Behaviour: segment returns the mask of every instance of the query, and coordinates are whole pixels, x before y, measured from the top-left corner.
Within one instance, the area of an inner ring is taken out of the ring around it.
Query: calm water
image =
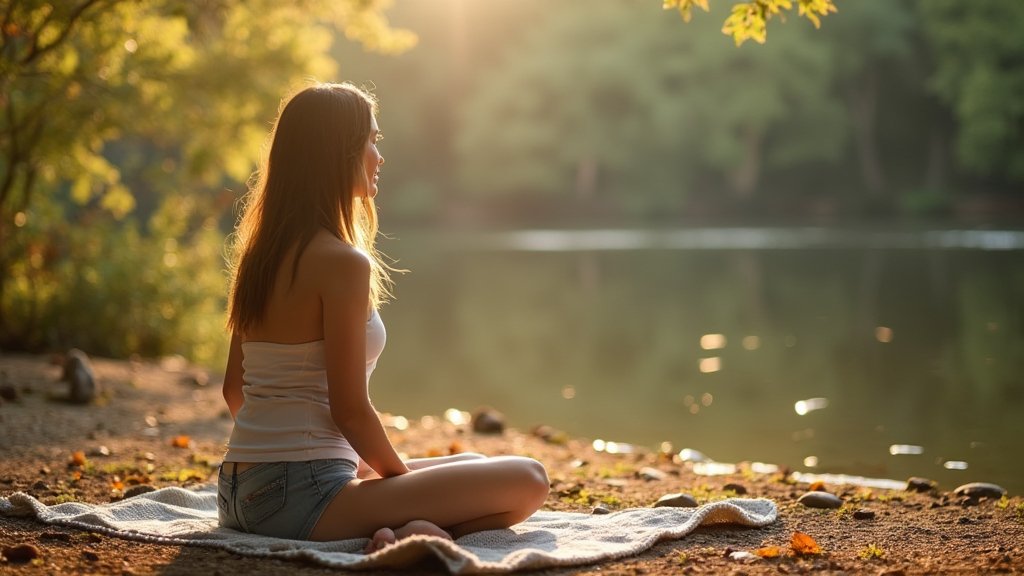
[[[1018,232],[848,232],[734,229],[667,232],[534,232],[454,237],[405,233],[383,248],[413,272],[398,278],[397,300],[382,311],[390,339],[371,386],[378,409],[412,417],[490,404],[505,413],[513,426],[525,429],[542,422],[579,436],[657,447],[666,440],[677,449],[694,448],[720,461],[754,460],[788,465],[797,470],[904,479],[914,474],[938,480],[946,489],[975,479],[999,483],[1016,495],[1024,492],[1024,235]]]

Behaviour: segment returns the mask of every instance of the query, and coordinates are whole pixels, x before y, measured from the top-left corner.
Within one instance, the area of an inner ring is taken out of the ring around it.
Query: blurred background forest
[[[1024,4],[1017,0],[846,0],[816,29],[802,17],[771,23],[766,44],[735,45],[720,29],[732,2],[719,0],[687,24],[655,0],[397,0],[392,4],[367,0],[281,2],[262,0],[44,2],[4,1],[0,64],[0,349],[38,351],[74,346],[107,356],[182,354],[197,362],[217,367],[224,355],[224,241],[280,99],[308,77],[372,85],[381,99],[384,166],[379,200],[384,230],[567,228],[681,228],[718,225],[839,225],[1020,226],[1024,210]]]

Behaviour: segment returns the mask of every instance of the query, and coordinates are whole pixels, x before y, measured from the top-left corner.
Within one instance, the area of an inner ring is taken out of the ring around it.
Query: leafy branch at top
[[[836,11],[833,0],[753,0],[736,4],[732,9],[722,28],[723,34],[732,36],[737,46],[750,39],[762,44],[766,42],[768,21],[776,16],[784,20],[786,11],[792,11],[795,2],[797,6],[798,15],[811,21],[816,28],[820,27],[820,18]],[[668,9],[677,9],[685,22],[690,22],[694,7],[709,12],[708,0],[663,0],[663,8]]]

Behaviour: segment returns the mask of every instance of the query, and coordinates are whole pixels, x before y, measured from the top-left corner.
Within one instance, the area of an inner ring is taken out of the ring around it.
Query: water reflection
[[[814,250],[644,249],[646,245],[695,240],[692,234],[573,233],[527,236],[538,249],[523,251],[482,250],[495,234],[461,246],[408,234],[386,249],[413,272],[398,279],[398,300],[381,311],[389,329],[389,345],[372,382],[376,406],[383,410],[412,417],[491,404],[506,413],[511,424],[523,429],[543,423],[589,438],[616,438],[654,448],[662,442],[698,447],[724,461],[761,460],[833,473],[902,478],[925,475],[949,484],[969,479],[993,481],[1024,494],[1024,468],[1015,441],[1024,434],[1024,252],[1001,249],[1024,245],[1021,232],[992,235],[928,233],[857,236],[852,248],[830,248],[834,234],[802,229],[782,238],[755,232],[733,242],[779,246],[811,239]],[[1001,247],[1000,251],[916,250],[913,245],[954,243]],[[890,447],[903,444],[926,447],[928,458],[890,454]],[[704,234],[703,240],[725,247],[727,232]],[[945,468],[945,462],[970,462],[969,470]],[[805,403],[803,415],[796,403],[827,399],[828,407]],[[594,246],[620,247],[596,252]]]

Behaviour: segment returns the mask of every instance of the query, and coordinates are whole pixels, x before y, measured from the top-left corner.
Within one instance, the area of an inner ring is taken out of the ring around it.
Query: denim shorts
[[[229,462],[221,466],[218,479],[218,514],[220,526],[250,533],[297,540],[306,540],[324,511],[340,490],[356,477],[356,464],[346,459],[324,459],[308,461],[261,463],[240,472],[234,472],[234,467]]]

